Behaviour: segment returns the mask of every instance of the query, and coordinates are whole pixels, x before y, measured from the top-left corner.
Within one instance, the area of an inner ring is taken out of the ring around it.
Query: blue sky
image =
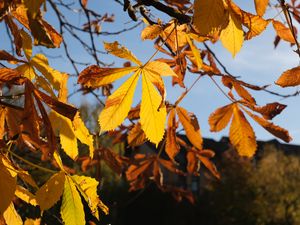
[[[276,86],[274,82],[280,75],[283,71],[299,65],[299,60],[287,43],[282,41],[275,50],[273,44],[275,33],[270,23],[265,32],[260,36],[244,43],[243,48],[234,59],[228,51],[219,43],[214,45],[210,44],[211,48],[215,51],[231,73],[241,77],[245,81],[259,85],[271,84],[270,89],[282,93],[292,93],[297,90],[294,88],[283,89]],[[203,136],[218,139],[222,136],[228,135],[228,128],[219,133],[210,133],[207,120],[209,115],[217,108],[230,103],[209,79],[204,77],[197,84],[180,105],[197,115]],[[300,144],[300,123],[298,118],[299,114],[299,97],[283,99],[263,92],[251,92],[256,98],[258,104],[262,105],[268,103],[277,101],[288,106],[280,115],[273,119],[273,122],[288,129],[293,139],[292,144]],[[111,42],[117,41],[132,51],[140,60],[145,62],[154,52],[153,46],[151,41],[141,41],[140,35],[143,25],[134,30],[117,36],[100,36],[96,38],[96,45],[103,50],[103,41]],[[122,11],[122,7],[113,1],[101,0],[89,0],[88,6],[101,13],[115,14],[116,23],[104,23],[101,31],[117,31],[135,24],[128,18],[127,13]],[[74,73],[72,67],[66,58],[62,49],[49,49],[42,48],[42,51],[51,56],[63,56],[56,58],[49,58],[51,66],[58,70],[70,73]],[[90,64],[94,64],[93,59],[86,54],[78,42],[71,40],[67,35],[66,39],[71,52],[75,59],[86,62]],[[180,88],[172,88],[171,81],[168,77],[166,80],[167,93],[167,97],[169,101],[175,100],[180,94],[184,90]],[[258,139],[263,140],[273,139],[272,135],[251,121]],[[83,17],[71,15],[69,12],[65,11],[65,15],[71,19],[73,24],[81,26],[86,22]],[[96,101],[91,97],[83,97],[79,94],[71,98],[70,101],[78,106],[78,101],[88,101],[96,105]],[[253,1],[246,1],[240,0],[235,2],[247,11],[254,12],[254,8]],[[121,66],[124,61],[118,59],[109,55],[99,55],[101,60],[108,62],[115,62],[116,66]],[[58,29],[57,19],[48,5],[49,10],[46,14],[47,21]],[[1,49],[9,49],[9,40],[2,35],[3,37],[0,46]],[[186,85],[188,88],[195,78],[194,74],[186,74]],[[70,91],[80,88],[76,83],[76,79],[71,79],[70,84]],[[135,101],[138,102],[140,98],[140,86],[135,93]],[[265,18],[270,18],[274,16],[276,12],[268,11]],[[81,37],[87,41],[90,41],[88,35],[82,33]],[[0,25],[0,29],[5,32],[3,25]],[[41,48],[36,48],[36,52],[41,51]],[[115,88],[121,83],[117,82]],[[80,69],[84,69],[83,65]]]

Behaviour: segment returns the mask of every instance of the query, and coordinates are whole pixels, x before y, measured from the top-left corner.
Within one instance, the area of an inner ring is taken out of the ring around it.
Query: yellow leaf
[[[41,219],[40,218],[36,219],[33,219],[27,218],[24,223],[24,225],[40,225],[41,223]]]
[[[26,189],[23,187],[18,185],[16,188],[15,195],[19,198],[25,202],[34,206],[37,206],[37,201],[35,195],[34,195]]]
[[[200,70],[202,67],[203,62],[201,57],[200,50],[196,47],[194,43],[191,39],[189,35],[190,34],[185,35],[187,36],[187,42],[188,42],[194,56],[196,60],[198,70]]]
[[[7,225],[22,225],[23,223],[23,222],[20,216],[16,210],[12,202],[3,214],[3,216]]]
[[[162,101],[162,97],[158,94],[150,80],[147,73],[147,70],[142,70],[142,96],[140,116],[141,120],[140,120],[142,128],[144,131],[147,139],[156,145],[160,142],[163,137],[165,131],[164,126],[165,128],[166,112],[166,108],[164,104],[160,107]]]
[[[148,39],[152,40],[159,36],[163,30],[161,26],[156,24],[148,26],[145,28],[144,28],[141,34],[141,39],[144,40]]]
[[[194,114],[190,114],[188,111],[181,107],[176,107],[177,114],[179,118],[179,120],[183,126],[183,127],[190,142],[199,150],[203,149],[202,148],[203,140],[200,131],[200,129],[197,118],[196,117]]]
[[[64,186],[63,196],[61,208],[61,214],[63,221],[65,225],[86,225],[85,216],[83,205],[81,201],[81,198],[77,190],[75,185],[72,180],[72,179],[67,176],[66,177],[66,178]]]
[[[94,216],[99,220],[98,206],[99,206],[100,201],[99,197],[97,193],[97,189],[99,182],[94,179],[90,177],[74,175],[72,178],[79,186],[80,188],[80,192],[84,192],[82,194],[87,202]]]
[[[240,20],[234,13],[230,11],[229,16],[229,22],[226,28],[221,31],[220,39],[224,47],[230,52],[231,52],[233,57],[239,52],[242,46],[244,39],[244,33],[242,29],[242,24]]]
[[[124,46],[120,46],[120,44],[119,43],[115,41],[116,42],[110,43],[104,42],[104,47],[109,53],[121,58],[123,58],[133,62],[140,66],[142,65],[142,62],[135,57],[137,56],[134,56],[132,52],[131,52],[126,48]]]
[[[36,76],[36,81],[35,83],[38,88],[42,88],[45,91],[51,95],[51,97],[56,98],[56,96],[50,84],[49,83],[44,77],[40,76]]]
[[[254,37],[262,33],[266,28],[270,21],[271,20],[265,20],[261,17],[244,11],[242,10],[235,4],[230,0],[228,0],[229,6],[240,19],[241,20],[243,25],[247,27],[249,29],[245,36],[245,40],[249,40]]]
[[[300,66],[293,68],[284,72],[279,78],[276,82],[276,84],[282,87],[290,87],[300,85]]]
[[[251,126],[245,117],[243,113],[239,108],[237,104],[233,104],[233,117],[232,122],[230,127],[229,138],[234,147],[236,148],[239,154],[239,155],[243,156],[252,157],[254,154],[256,150],[257,146],[256,141],[255,134]]]
[[[16,188],[16,177],[17,176],[13,177],[8,170],[1,161],[0,164],[0,208],[0,214],[3,214],[4,211],[7,210],[13,199]]]
[[[282,39],[293,44],[295,44],[296,43],[291,30],[282,23],[278,21],[274,20],[272,20],[272,23],[275,30],[278,36]]]
[[[65,176],[64,172],[58,172],[51,177],[36,193],[36,197],[37,201],[40,206],[41,210],[46,210],[52,207],[60,198],[64,190]]]
[[[264,15],[269,2],[269,0],[254,0],[255,2],[255,7],[257,14],[257,15],[262,16]]]
[[[148,71],[152,73],[155,73],[160,76],[173,76],[177,77],[177,74],[171,69],[169,65],[163,62],[157,61],[152,61],[148,63],[147,63],[143,69],[144,70]]]
[[[75,136],[79,139],[81,143],[88,145],[90,154],[90,157],[93,158],[94,152],[94,144],[93,146],[94,141],[93,137],[89,132],[84,123],[79,115],[79,113],[77,113],[74,118],[73,123],[74,130],[75,132]]]
[[[36,54],[32,59],[30,63],[32,65],[45,76],[45,77],[52,85],[54,89],[59,90],[60,88],[61,79],[62,76],[60,72],[50,67],[48,63],[48,59],[42,54]]]
[[[214,132],[218,132],[222,130],[227,126],[230,121],[230,120],[232,117],[233,111],[232,104],[230,104],[223,107],[219,108],[210,115],[209,118],[210,131]]]
[[[128,114],[129,111],[132,103],[135,89],[138,81],[140,70],[137,70],[134,74],[119,87],[113,94],[109,96],[106,102],[105,108],[104,108],[99,117],[99,122],[101,129],[101,131],[113,130],[114,129],[122,123]]]
[[[223,2],[223,0],[195,0],[194,7],[194,24],[196,27],[200,35],[208,35],[220,30],[224,25],[226,26],[228,19],[228,15],[226,12]]]
[[[37,75],[36,74],[34,68],[29,64],[23,64],[21,65],[17,67],[16,66],[16,70],[22,73],[24,77],[25,77],[31,80],[35,79]]]
[[[69,157],[75,160],[78,155],[78,145],[76,135],[74,130],[73,125],[70,119],[59,114],[54,111],[50,111],[49,118],[51,122],[52,127],[55,132],[55,133],[59,133],[60,141],[61,145],[63,149]]]
[[[32,54],[32,40],[30,36],[22,29],[20,32],[20,34],[22,38],[22,47],[26,57],[28,61],[30,61]]]
[[[159,72],[158,70],[156,71],[151,69],[147,69],[147,66],[145,66],[143,70],[147,75],[147,77],[151,82],[151,83],[155,85],[159,92],[162,97],[162,101],[161,105],[165,100],[166,96],[166,92],[163,80],[161,76],[158,72]]]
[[[87,87],[97,88],[111,83],[120,78],[137,70],[139,68],[135,67],[114,68],[102,68],[96,65],[92,65],[83,70],[79,75],[78,79],[78,83],[82,84]]]

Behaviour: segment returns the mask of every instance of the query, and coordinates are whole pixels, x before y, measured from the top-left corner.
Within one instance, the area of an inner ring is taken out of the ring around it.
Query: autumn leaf
[[[255,8],[257,13],[257,15],[262,16],[264,15],[268,5],[269,1],[270,0],[254,0],[255,4]]]
[[[142,144],[146,141],[146,137],[144,132],[141,127],[141,125],[142,124],[138,123],[134,125],[134,126],[130,131],[127,138],[129,146],[136,147],[134,146],[138,146]]]
[[[255,135],[254,131],[237,104],[235,104],[231,107],[233,107],[233,117],[232,122],[230,128],[229,137],[230,141],[237,150],[239,154],[239,155],[244,156],[251,157],[253,156],[255,152],[257,147]]]
[[[203,149],[202,148],[203,140],[200,132],[200,128],[198,122],[198,121],[195,115],[190,113],[185,109],[181,107],[176,107],[176,110],[179,120],[183,126],[183,127],[190,142],[199,150]]]
[[[221,31],[220,39],[224,47],[229,51],[230,51],[233,57],[239,52],[242,46],[244,39],[244,33],[242,28],[242,24],[239,18],[230,10],[229,13],[229,22],[226,28]]]
[[[36,193],[36,199],[41,209],[42,210],[46,210],[52,207],[60,198],[63,193],[65,180],[65,176],[64,172],[58,172],[51,177]]]
[[[106,102],[105,107],[101,113],[99,117],[99,121],[100,125],[102,131],[111,130],[115,128],[122,123],[128,114],[129,111],[132,104],[132,101],[134,93],[138,80],[140,71],[138,70],[126,81],[111,95],[108,98]]]
[[[223,107],[219,108],[215,111],[209,116],[209,120],[210,130],[214,132],[218,132],[222,130],[227,126],[231,119],[233,114],[233,106],[234,105],[230,104]]]
[[[166,108],[164,105],[160,107],[162,100],[161,96],[157,92],[154,87],[148,76],[147,71],[142,71],[142,98],[140,116],[141,120],[140,120],[142,128],[145,132],[146,138],[157,145],[163,137],[165,130],[164,131],[166,116]]]
[[[144,28],[141,34],[141,39],[144,40],[148,39],[152,40],[156,38],[161,34],[163,30],[161,26],[156,24],[148,26],[145,28]]]
[[[225,9],[224,4],[222,0],[195,0],[194,7],[194,24],[196,27],[200,35],[209,35],[220,30],[223,26],[227,24],[228,20],[228,14]]]
[[[33,206],[37,206],[37,201],[35,195],[34,195],[26,189],[23,187],[18,185],[16,188],[15,195],[20,199],[29,204]]]
[[[12,202],[3,214],[4,219],[7,225],[22,225],[23,223],[21,216],[19,215],[15,208],[13,203]]]
[[[272,20],[272,23],[275,30],[278,36],[282,39],[293,44],[297,43],[296,42],[291,30],[282,23],[281,22],[276,20]]]
[[[176,127],[177,129],[176,122],[176,111],[175,109],[171,109],[171,110],[169,113],[168,123],[166,139],[166,143],[165,150],[168,155],[170,158],[170,159],[174,160],[175,156],[179,153],[180,149],[180,148],[176,141]]]
[[[16,176],[13,177],[3,164],[4,163],[0,162],[0,180],[1,178],[0,187],[0,200],[1,198],[0,205],[0,214],[3,214],[9,207],[13,199],[16,188],[17,183]]]
[[[98,207],[100,207],[107,215],[108,213],[108,208],[106,207],[102,207],[104,206],[100,199],[97,193],[97,189],[99,184],[99,182],[94,179],[90,177],[74,175],[73,177],[72,175],[72,179],[79,185],[80,189],[79,189],[89,206],[94,216],[99,220],[99,216]]]
[[[270,21],[271,20],[265,20],[261,17],[244,11],[239,8],[232,0],[227,0],[228,4],[232,11],[239,17],[242,22],[242,24],[248,28],[248,32],[246,32],[245,36],[245,40],[249,40],[256,36],[260,35],[266,28]]]
[[[70,177],[66,176],[65,179],[63,191],[63,195],[61,209],[61,216],[63,220],[66,225],[85,225],[86,223],[84,210],[80,195],[73,181]]]
[[[283,73],[282,74],[276,82],[276,84],[282,87],[290,87],[300,85],[300,66],[299,66],[297,67],[296,67],[286,71]]]
[[[142,65],[142,62],[135,57],[128,49],[122,46],[119,46],[119,43],[117,42],[110,43],[104,42],[104,48],[111,54],[121,58],[126,59],[140,66]]]
[[[96,65],[92,65],[84,69],[79,75],[78,79],[78,83],[83,84],[87,87],[97,88],[111,83],[120,78],[137,70],[137,67],[114,68],[102,68]]]
[[[275,136],[279,138],[288,143],[289,142],[293,139],[290,136],[288,131],[283,128],[280,127],[272,123],[267,120],[256,115],[252,113],[247,110],[246,109],[247,114],[254,120],[259,124],[266,130]]]
[[[195,58],[197,67],[199,71],[201,69],[203,64],[200,51],[195,45],[193,41],[192,39],[191,41],[190,35],[186,35],[186,38],[189,45]]]

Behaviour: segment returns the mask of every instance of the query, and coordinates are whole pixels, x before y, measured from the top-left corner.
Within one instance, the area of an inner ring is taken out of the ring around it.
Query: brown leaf
[[[35,97],[39,99],[45,103],[52,109],[58,113],[72,120],[74,120],[73,119],[77,112],[77,109],[72,106],[61,102],[53,98],[38,90],[34,88],[33,89],[33,90]]]
[[[114,68],[102,68],[96,65],[93,65],[86,68],[80,73],[78,78],[78,82],[86,87],[98,88],[99,87],[109,84],[122,77],[128,74],[129,74],[137,69],[137,67]]]
[[[187,172],[190,174],[194,175],[198,175],[199,166],[199,162],[198,158],[197,158],[195,153],[192,151],[188,151],[187,154]]]
[[[245,105],[248,107],[254,111],[255,111],[261,114],[265,119],[270,120],[272,119],[283,111],[286,107],[286,105],[278,103],[279,102],[273,102],[275,103],[270,103],[260,107],[251,105]]]
[[[17,62],[25,62],[25,61],[18,59],[4,50],[0,50],[0,60],[3,60],[16,63]]]
[[[286,142],[290,142],[292,140],[291,136],[290,136],[288,131],[283,128],[280,127],[254,114],[253,114],[247,110],[247,114],[258,123],[266,130],[275,136],[281,139]]]
[[[276,84],[282,87],[290,87],[300,85],[300,66],[299,66],[297,67],[296,67],[286,71],[283,73],[282,74],[276,82]]]
[[[166,141],[165,150],[171,160],[174,160],[174,157],[179,153],[180,149],[180,148],[176,141],[176,127],[177,129],[176,120],[176,110],[173,108],[169,113],[168,124],[166,137]]]
[[[118,155],[118,154],[107,148],[102,148],[95,150],[99,154],[100,158],[100,159],[104,160],[109,167],[115,172],[119,174],[122,174],[123,171],[127,162],[127,158]]]
[[[14,83],[14,81],[16,81],[20,78],[21,78],[22,73],[14,69],[6,68],[0,68],[0,85],[2,85],[9,82],[10,83]]]
[[[5,17],[5,21],[9,28],[11,32],[14,39],[14,44],[16,48],[16,52],[18,56],[22,56],[21,52],[22,44],[22,38],[19,31],[18,27],[11,17],[7,16]]]
[[[134,125],[134,126],[130,131],[127,138],[129,147],[130,146],[133,147],[141,145],[146,141],[146,137],[144,132],[141,128],[141,124],[139,123],[138,123]]]

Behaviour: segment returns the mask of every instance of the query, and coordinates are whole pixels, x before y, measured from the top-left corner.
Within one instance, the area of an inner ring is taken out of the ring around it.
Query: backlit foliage
[[[123,9],[133,21],[141,20],[146,25],[141,34],[142,41],[153,41],[154,47],[147,61],[140,60],[114,36],[116,41],[104,42],[104,48],[107,53],[126,61],[122,67],[109,66],[99,60],[93,40],[94,34],[101,35],[101,23],[114,23],[114,17],[107,14],[100,16],[90,9],[87,0],[78,1],[82,11],[87,17],[89,22],[76,29],[90,34],[92,46],[81,42],[89,51],[96,61],[96,65],[86,65],[84,70],[78,71],[75,60],[69,54],[62,30],[66,27],[73,32],[74,27],[68,24],[58,8],[69,5],[58,4],[51,0],[0,0],[0,20],[7,28],[12,38],[12,45],[15,51],[0,50],[1,69],[0,74],[1,93],[9,93],[13,98],[20,97],[20,104],[0,100],[0,200],[0,223],[11,225],[26,224],[39,224],[41,219],[28,219],[23,222],[17,211],[16,198],[41,209],[41,215],[59,202],[61,222],[68,225],[86,224],[84,205],[88,206],[92,215],[99,220],[100,210],[107,214],[109,210],[99,197],[97,193],[99,182],[94,178],[79,174],[74,174],[74,169],[67,166],[63,156],[75,162],[81,163],[81,171],[85,172],[103,161],[118,174],[126,176],[132,190],[142,189],[150,182],[154,182],[163,191],[171,192],[176,199],[180,200],[184,197],[193,203],[194,199],[192,192],[166,184],[164,177],[168,174],[175,174],[179,176],[197,176],[202,165],[216,177],[221,177],[211,159],[215,156],[213,150],[203,148],[203,141],[197,117],[187,108],[181,107],[181,102],[203,76],[209,77],[225,96],[231,103],[214,110],[208,119],[211,131],[218,132],[229,126],[229,140],[240,156],[253,157],[257,148],[255,133],[251,124],[255,122],[276,137],[286,142],[292,141],[288,131],[270,121],[287,106],[276,102],[260,106],[251,93],[257,91],[267,91],[267,85],[262,87],[247,83],[230,74],[206,44],[220,41],[233,57],[237,56],[245,41],[249,41],[262,33],[271,23],[276,33],[275,47],[281,39],[296,47],[296,53],[300,54],[296,33],[293,23],[300,21],[297,1],[293,0],[289,4],[282,0],[275,4],[266,0],[253,0],[257,14],[252,14],[243,10],[232,0],[159,1],[145,0],[136,1],[123,0]],[[33,46],[43,46],[49,48],[58,48],[62,45],[78,76],[77,80],[84,94],[93,93],[99,88],[107,99],[99,116],[100,136],[110,137],[115,145],[122,143],[133,149],[141,149],[151,146],[155,151],[133,153],[131,159],[116,153],[113,149],[98,141],[99,134],[93,134],[86,126],[77,108],[68,102],[68,81],[69,75],[54,69],[45,54],[40,53],[33,55]],[[296,67],[284,72],[275,83],[282,87],[300,86],[300,68]],[[174,103],[167,100],[164,77],[171,77],[173,86],[178,85],[184,90],[181,95]],[[47,7],[51,7],[58,16],[61,30],[57,31],[42,17],[47,11]],[[34,167],[49,175],[46,182],[35,181],[27,168]],[[38,156],[41,162],[49,164],[49,168],[33,163],[21,154],[25,149]],[[152,7],[171,17],[169,21],[150,17],[147,7]],[[279,7],[282,17],[266,18],[265,13],[267,9],[274,10]],[[185,168],[178,163],[176,156],[182,151],[188,163]],[[196,76],[196,80],[190,87],[186,87],[185,81]],[[126,76],[125,80],[114,89],[112,83]],[[186,141],[179,134],[180,127],[185,132]],[[81,151],[79,142],[87,148],[88,152]],[[133,107],[134,98],[138,98],[140,103]],[[141,80],[141,93],[135,90]],[[156,59],[157,52],[166,57]],[[77,40],[81,40],[76,34],[72,33]]]

